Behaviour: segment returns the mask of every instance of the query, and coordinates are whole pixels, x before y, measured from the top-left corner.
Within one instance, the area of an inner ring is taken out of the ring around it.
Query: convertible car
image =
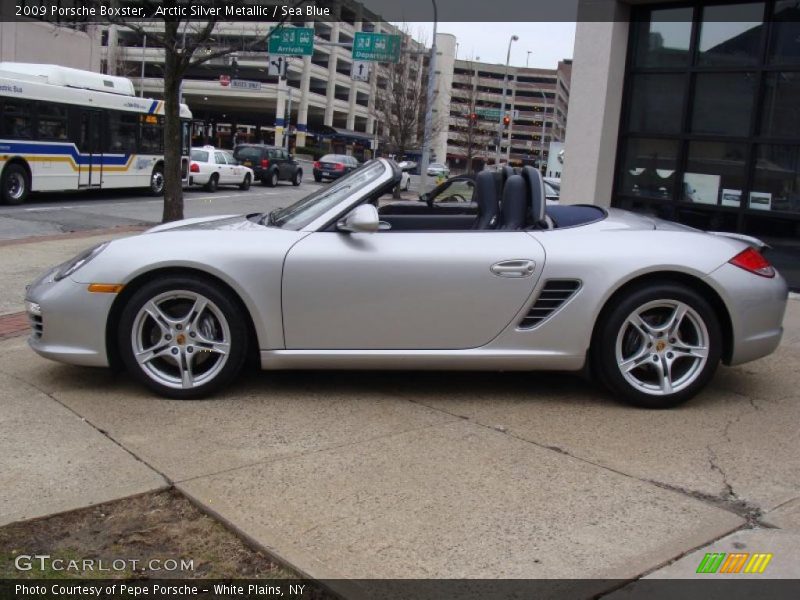
[[[546,205],[541,175],[532,168],[479,173],[474,181],[473,210],[437,210],[434,203],[416,202],[416,210],[392,211],[391,192],[402,174],[394,162],[377,158],[292,205],[266,213],[189,219],[155,227],[142,234],[97,245],[48,272],[27,288],[26,307],[32,326],[31,347],[44,357],[71,364],[123,368],[158,394],[180,399],[205,397],[235,380],[249,357],[266,369],[350,369],[539,370],[581,371],[598,379],[618,397],[636,405],[662,409],[688,400],[709,382],[719,362],[739,364],[770,354],[780,342],[788,286],[763,255],[760,241],[731,234],[713,234],[619,210],[587,205]]]

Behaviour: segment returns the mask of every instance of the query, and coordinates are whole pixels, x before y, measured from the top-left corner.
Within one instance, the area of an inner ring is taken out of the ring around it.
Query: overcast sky
[[[553,69],[561,59],[572,58],[576,24],[572,22],[518,22],[514,23],[506,22],[478,23],[466,22],[443,22],[438,24],[438,32],[455,34],[458,44],[458,59],[479,59],[483,62],[505,64],[506,54],[510,37],[516,33],[520,40],[512,43],[510,64],[516,66],[524,66],[530,50],[528,65],[534,67]],[[432,23],[427,22],[405,24],[416,39],[424,39],[429,46],[432,35]]]

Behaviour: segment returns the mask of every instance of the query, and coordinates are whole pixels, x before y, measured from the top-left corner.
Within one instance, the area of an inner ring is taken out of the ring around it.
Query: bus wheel
[[[4,169],[0,183],[0,198],[4,204],[14,205],[23,203],[26,199],[30,190],[30,179],[25,168],[19,164],[10,164]]]
[[[164,193],[165,182],[164,181],[163,167],[157,165],[154,169],[151,175],[150,184],[150,193],[154,196],[162,196]]]

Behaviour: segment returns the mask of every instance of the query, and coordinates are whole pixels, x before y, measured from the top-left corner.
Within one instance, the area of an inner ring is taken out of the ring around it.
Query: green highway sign
[[[314,28],[294,28],[281,28],[276,31],[271,32],[268,44],[268,52],[272,55],[294,55],[309,56],[313,54]]]
[[[499,109],[477,108],[475,112],[480,116],[486,119],[500,120],[501,112]]]
[[[398,63],[400,57],[401,41],[400,36],[380,33],[364,32],[356,32],[352,49],[352,59],[360,61],[387,62]]]

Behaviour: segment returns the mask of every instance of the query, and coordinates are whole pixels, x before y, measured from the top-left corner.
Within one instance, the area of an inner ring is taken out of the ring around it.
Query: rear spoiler
[[[712,231],[707,232],[707,233],[736,240],[741,241],[761,252],[766,249],[770,249],[772,247],[761,240],[755,237],[742,234],[726,232]]]

